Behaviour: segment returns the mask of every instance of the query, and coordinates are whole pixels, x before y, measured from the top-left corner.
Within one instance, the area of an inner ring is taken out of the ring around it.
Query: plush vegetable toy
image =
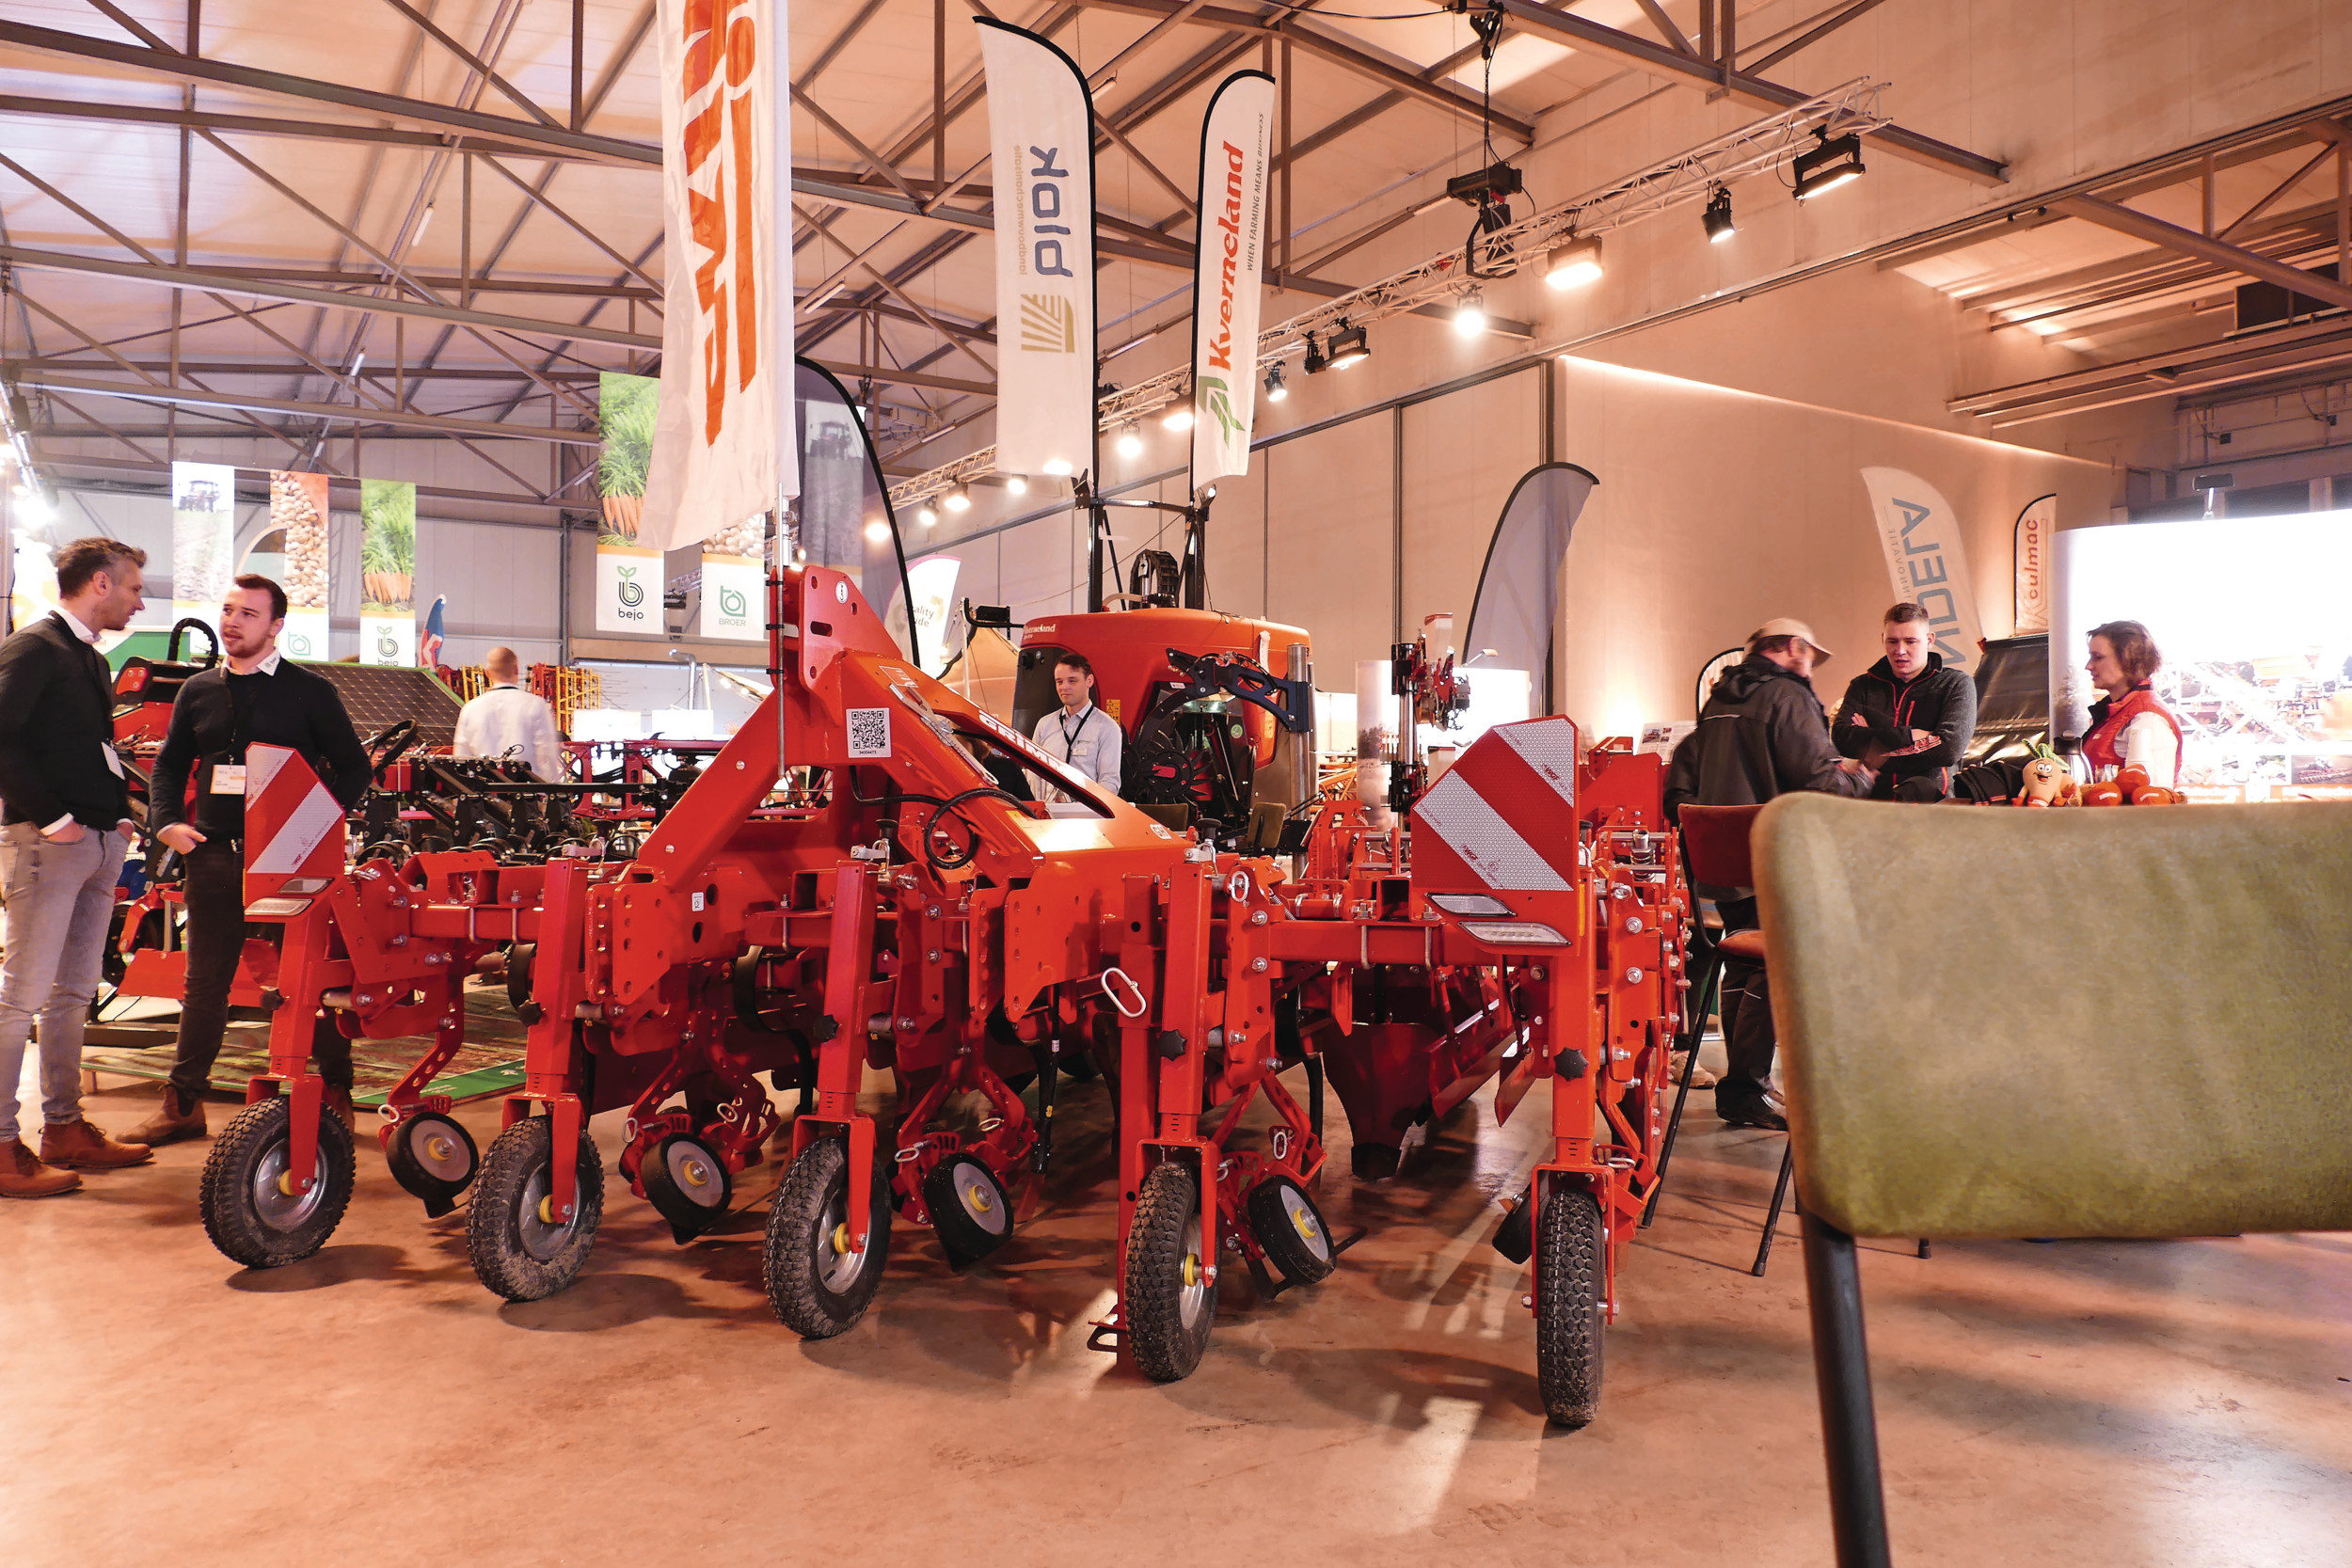
[[[2046,743],[2037,747],[2035,753],[2023,767],[2021,789],[2014,801],[2020,807],[2043,807],[2076,804],[2077,785],[2071,772]]]

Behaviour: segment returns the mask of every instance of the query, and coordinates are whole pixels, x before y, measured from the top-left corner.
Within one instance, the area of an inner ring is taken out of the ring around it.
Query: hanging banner
[[[1937,490],[1910,472],[1887,467],[1866,467],[1860,471],[1871,500],[1894,593],[1898,600],[1916,602],[1928,610],[1937,652],[1947,666],[1972,673],[1981,658],[1982,624],[1974,597],[1956,514]]]
[[[703,541],[698,633],[704,638],[746,641],[764,640],[764,575],[761,559],[766,523],[765,516],[754,516]]]
[[[995,463],[1002,473],[1065,477],[1091,468],[1095,432],[1096,330],[1092,106],[1085,77],[1068,55],[1041,36],[977,17],[992,137],[998,335]]]
[[[942,674],[947,662],[946,633],[955,602],[955,588],[961,562],[960,558],[946,553],[920,559],[909,564],[907,575],[912,600],[913,630],[925,670],[935,675]]]
[[[362,584],[358,662],[367,665],[413,666],[417,650],[413,598],[416,552],[415,485],[405,482],[362,479],[360,563]]]
[[[1561,573],[1576,522],[1597,479],[1586,469],[1565,462],[1535,467],[1520,479],[1506,502],[1490,541],[1461,645],[1467,657],[1481,658],[1493,667],[1528,672],[1534,680],[1535,697],[1549,713],[1555,630],[1559,623]]]
[[[596,613],[594,622],[598,632],[615,631],[659,633],[665,629],[660,616],[662,605],[664,551],[600,543],[596,551]]]
[[[171,492],[173,503],[172,574],[174,620],[194,618],[217,630],[220,607],[235,574],[234,531],[235,468],[230,467],[177,461],[171,465]]]
[[[662,389],[638,543],[654,549],[673,548],[708,534],[715,520],[767,513],[798,492],[790,372],[793,352],[791,246],[777,219],[787,209],[778,191],[790,167],[790,97],[786,0],[658,0],[666,269]]]
[[[1275,80],[1263,71],[1248,70],[1229,75],[1212,97],[1203,122],[1199,191],[1200,230],[1193,304],[1193,422],[1189,484],[1193,495],[1221,476],[1247,473],[1254,416],[1271,128],[1275,98]]]
[[[329,660],[330,561],[328,546],[328,488],[326,475],[275,470],[270,475],[270,528],[282,532],[287,612],[278,643],[288,657],[306,663]]]
[[[446,595],[436,598],[425,619],[423,629],[418,639],[416,662],[420,668],[432,669],[440,666],[445,644],[445,618]]]
[[[657,437],[660,384],[655,379],[606,371],[599,382],[599,419],[602,445],[597,470],[601,507],[597,525],[595,626],[598,632],[659,632],[664,628],[655,614],[664,589],[661,550],[642,545],[648,481]]]
[[[2015,523],[2013,540],[2014,602],[2013,635],[2048,631],[2050,601],[2049,553],[2056,522],[2056,496],[2047,494],[2027,504]]]

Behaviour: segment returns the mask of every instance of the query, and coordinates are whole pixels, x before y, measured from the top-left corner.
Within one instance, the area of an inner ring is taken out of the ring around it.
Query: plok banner
[[[1069,55],[1045,39],[1019,28],[977,18],[992,137],[995,218],[998,342],[995,462],[1000,472],[1064,477],[1091,468],[1095,429],[1096,331],[1092,107],[1085,77]]]
[[[416,626],[414,616],[416,549],[415,484],[411,483],[364,479],[361,483],[361,521],[360,563],[362,582],[358,660],[363,665],[411,666],[416,662]]]
[[[278,642],[287,656],[298,661],[320,662],[329,660],[330,561],[328,546],[328,486],[326,475],[290,471],[273,471],[270,476],[270,528],[282,532],[288,610]]]
[[[172,559],[174,620],[194,618],[217,630],[220,606],[235,575],[234,534],[235,469],[230,467],[175,461],[170,467],[173,507]]]
[[[2029,503],[2021,513],[2015,525],[2013,539],[2014,603],[2014,635],[2048,631],[2050,609],[2050,548],[2056,522],[2056,495],[2045,495]]]
[[[790,163],[788,45],[785,0],[658,0],[666,265],[662,390],[637,543],[657,552],[701,539],[721,520],[769,512],[798,491],[792,399],[792,259],[788,234],[778,226]]]
[[[1275,98],[1274,79],[1252,69],[1230,75],[1213,96],[1204,119],[1199,194],[1200,218],[1194,294],[1193,403],[1190,485],[1194,494],[1222,476],[1247,473],[1253,423],[1272,119]]]
[[[1972,673],[1980,659],[1981,620],[1974,597],[1956,514],[1941,494],[1915,475],[1889,467],[1866,467],[1860,471],[1871,500],[1894,593],[1899,600],[1916,602],[1928,610],[1936,641],[1934,650],[1947,666]]]

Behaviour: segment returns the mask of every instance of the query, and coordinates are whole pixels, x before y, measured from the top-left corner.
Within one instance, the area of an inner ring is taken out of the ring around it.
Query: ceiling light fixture
[[[1362,325],[1349,325],[1343,320],[1339,327],[1328,335],[1327,354],[1327,361],[1332,368],[1344,369],[1360,362],[1369,356],[1367,333]]]
[[[866,539],[875,544],[884,544],[890,540],[892,531],[889,523],[882,519],[878,518],[869,522],[865,531]]]
[[[1731,238],[1736,231],[1728,188],[1719,184],[1715,188],[1705,210],[1703,221],[1706,233],[1710,243],[1721,244]]]
[[[1604,274],[1601,240],[1597,236],[1571,239],[1549,253],[1544,265],[1544,279],[1549,288],[1563,291],[1587,285],[1598,280]]]
[[[960,485],[946,493],[943,499],[945,507],[950,512],[961,514],[973,505],[968,487]]]
[[[1116,449],[1120,456],[1131,459],[1140,455],[1143,450],[1143,442],[1132,422],[1122,427],[1117,439]]]
[[[1041,472],[1050,477],[1070,477],[1074,471],[1073,465],[1067,460],[1057,457],[1048,459],[1043,463]]]
[[[1026,495],[1029,483],[1025,476],[1018,474],[1011,474],[1005,477],[1005,486],[1009,493],[1016,496]]]
[[[938,514],[930,504],[925,503],[917,511],[917,520],[925,528],[934,527],[938,520]]]
[[[1194,415],[1189,405],[1180,404],[1169,411],[1162,420],[1164,427],[1173,432],[1187,432],[1194,424]]]
[[[1311,333],[1302,333],[1305,346],[1304,351],[1303,369],[1308,375],[1319,374],[1328,368],[1328,359]]]
[[[1457,335],[1466,338],[1475,338],[1486,334],[1488,323],[1483,301],[1483,291],[1473,288],[1459,299],[1453,319],[1453,326]]]
[[[1833,139],[1818,130],[1819,146],[1794,159],[1794,198],[1802,202],[1851,182],[1867,171],[1861,154],[1858,136],[1851,133]]]
[[[1288,392],[1281,363],[1278,359],[1269,364],[1264,376],[1264,393],[1267,402],[1279,404],[1287,398]]]

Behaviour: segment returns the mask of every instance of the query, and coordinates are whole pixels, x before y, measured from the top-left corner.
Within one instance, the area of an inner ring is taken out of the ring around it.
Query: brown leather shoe
[[[57,1169],[41,1163],[21,1140],[13,1139],[0,1145],[0,1198],[35,1198],[70,1193],[82,1186],[82,1179],[72,1171]]]
[[[203,1105],[199,1099],[184,1098],[175,1086],[166,1084],[157,1114],[124,1135],[126,1142],[144,1144],[151,1148],[186,1138],[205,1137],[208,1133]]]
[[[351,1089],[328,1084],[324,1089],[323,1107],[338,1118],[348,1132],[356,1133],[356,1111]]]
[[[117,1142],[85,1117],[70,1123],[46,1125],[43,1130],[40,1153],[42,1163],[71,1169],[111,1169],[145,1164],[153,1158],[151,1150],[146,1144]]]

